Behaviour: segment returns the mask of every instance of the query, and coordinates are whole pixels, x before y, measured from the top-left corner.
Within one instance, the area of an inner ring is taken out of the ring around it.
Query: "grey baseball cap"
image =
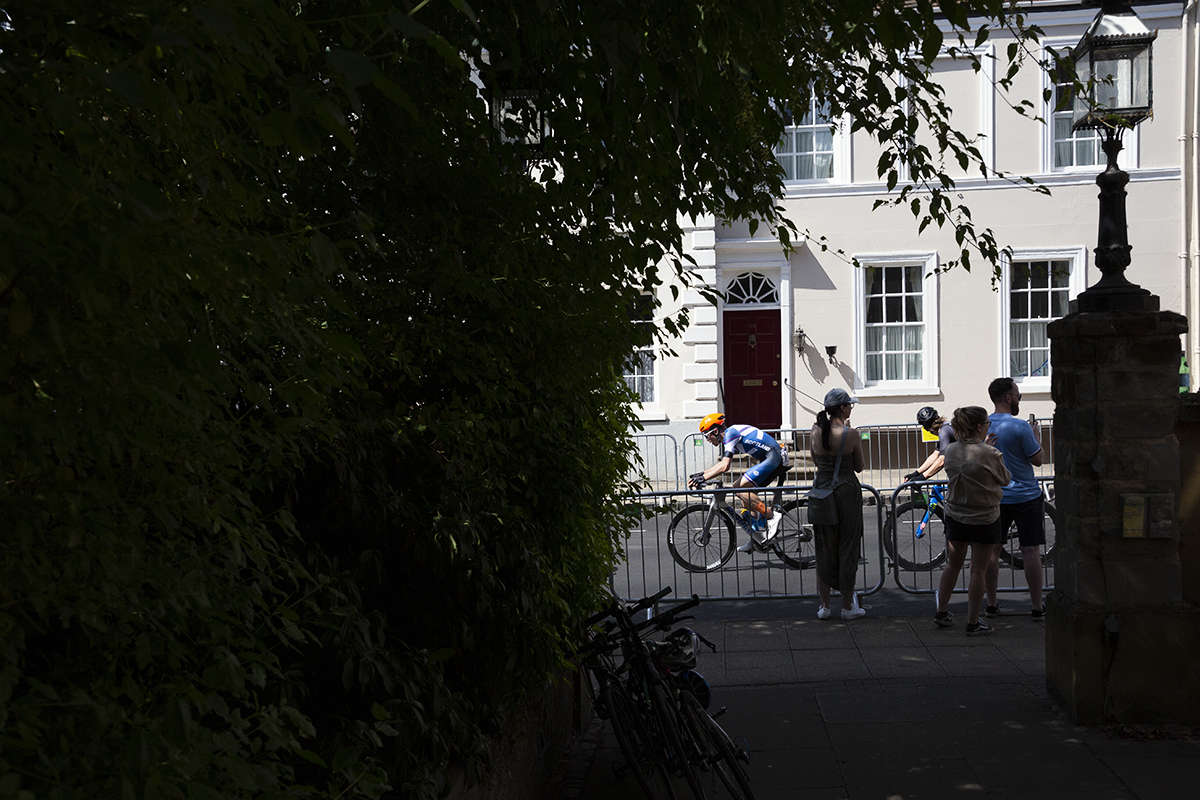
[[[845,389],[839,388],[834,388],[825,395],[824,401],[824,405],[826,409],[846,404],[854,404],[858,402],[858,399],[851,396]]]

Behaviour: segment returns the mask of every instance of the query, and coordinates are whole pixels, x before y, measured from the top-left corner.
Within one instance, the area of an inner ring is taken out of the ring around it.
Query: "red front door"
[[[724,341],[723,348],[725,413],[730,424],[749,424],[764,429],[777,429],[782,422],[780,309],[740,311],[727,310],[723,313]]]

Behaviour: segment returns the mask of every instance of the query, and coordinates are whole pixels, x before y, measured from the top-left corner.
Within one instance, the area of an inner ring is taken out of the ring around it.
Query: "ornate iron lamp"
[[[1158,33],[1147,29],[1127,2],[1120,0],[1103,0],[1100,11],[1072,52],[1077,76],[1086,86],[1086,91],[1076,93],[1073,102],[1073,130],[1093,128],[1105,131],[1101,147],[1107,158],[1107,169],[1096,178],[1100,191],[1100,214],[1097,246],[1093,252],[1102,278],[1078,297],[1078,312],[1126,309],[1159,309],[1159,298],[1125,278],[1124,270],[1131,263],[1125,206],[1127,174],[1117,166],[1123,132],[1152,115],[1152,43]]]

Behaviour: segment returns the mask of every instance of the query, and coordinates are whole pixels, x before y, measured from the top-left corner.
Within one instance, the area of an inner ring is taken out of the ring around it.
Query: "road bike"
[[[816,560],[813,527],[808,523],[806,503],[801,499],[775,506],[775,513],[783,515],[775,536],[765,540],[765,532],[754,530],[746,516],[738,514],[726,498],[732,492],[753,491],[754,487],[723,490],[719,481],[701,481],[697,488],[712,485],[719,487],[710,494],[705,503],[686,506],[673,517],[667,531],[668,549],[675,561],[689,572],[712,572],[724,566],[735,554],[737,539],[735,532],[739,527],[752,540],[756,552],[772,552],[788,567],[801,569],[815,566]]]
[[[708,784],[720,783],[735,800],[753,800],[753,794],[743,764],[749,760],[746,749],[737,745],[706,710],[711,702],[711,687],[695,668],[700,642],[715,651],[716,647],[688,627],[674,630],[661,642],[648,638],[654,631],[664,631],[689,617],[681,614],[699,604],[699,597],[694,594],[691,600],[641,623],[634,623],[634,614],[651,607],[671,592],[669,587],[654,595],[630,604],[617,600],[585,622],[591,638],[582,655],[589,694],[600,718],[609,719],[626,763],[615,768],[619,777],[632,773],[649,800],[673,800],[677,797],[673,778],[682,779],[695,800],[709,800]]]
[[[885,522],[883,534],[884,548],[890,558],[903,569],[913,571],[926,571],[940,568],[947,559],[942,487],[946,484],[920,484],[911,484],[913,491],[912,499],[896,506],[895,513],[889,515]],[[1055,534],[1058,522],[1058,514],[1048,490],[1043,483],[1046,543],[1041,559],[1044,566],[1052,562],[1055,545]],[[1014,546],[1010,552],[1007,543],[1000,551],[1000,558],[1019,570],[1024,567],[1019,548]],[[1006,543],[1010,536],[1015,540],[1016,530],[1010,530],[1005,538]]]

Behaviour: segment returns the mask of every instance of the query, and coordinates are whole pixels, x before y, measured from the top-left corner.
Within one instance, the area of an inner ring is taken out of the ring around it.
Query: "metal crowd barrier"
[[[643,597],[667,585],[673,587],[676,599],[686,599],[694,593],[710,599],[812,598],[817,596],[815,563],[799,569],[786,565],[774,552],[735,553],[729,561],[711,572],[690,571],[675,560],[667,543],[671,524],[686,507],[705,505],[715,491],[727,492],[727,502],[740,509],[731,484],[718,489],[649,492],[628,498],[627,502],[640,508],[644,518],[624,543],[625,560],[615,568],[611,581],[614,593],[625,598]],[[924,505],[912,501],[914,484],[892,490],[887,500],[873,487],[863,483],[864,515],[864,538],[855,593],[866,596],[878,592],[889,575],[897,587],[910,594],[932,594],[937,591],[946,557],[943,525],[938,519],[929,533],[917,538],[915,529],[924,516]],[[998,591],[1004,594],[1027,592],[1022,565],[1010,556],[1017,553],[1014,531],[1012,543],[1005,548],[1009,558],[1001,560]],[[1052,498],[1047,501],[1046,544],[1043,548],[1043,591],[1054,589],[1053,549],[1056,538],[1057,517]],[[811,485],[790,485],[760,488],[756,493],[766,502],[784,505],[804,498]],[[965,592],[970,570],[965,565],[955,589]],[[748,536],[738,525],[734,528],[737,546],[743,544]],[[926,495],[932,485],[945,486],[936,480],[915,485]],[[1052,491],[1052,477],[1039,478],[1040,483]]]
[[[865,425],[856,428],[864,443],[865,469],[859,476],[862,483],[881,488],[881,492],[888,493],[901,485],[905,476],[920,466],[934,449],[937,442],[923,442],[921,427],[915,424],[902,425]],[[682,489],[685,476],[709,467],[720,458],[722,448],[711,445],[699,432],[688,435],[678,447],[675,472],[668,477],[665,468],[647,475],[651,487],[659,490]],[[816,472],[810,456],[811,426],[804,428],[768,429],[769,433],[787,448],[791,464],[788,480],[796,484],[810,483]],[[1045,462],[1034,470],[1038,478],[1053,478],[1053,435],[1051,419],[1042,417],[1039,421]],[[733,481],[750,463],[746,456],[738,456],[730,477]],[[646,452],[657,452],[658,445],[642,444],[641,439],[652,439],[666,434],[641,434],[634,437]],[[670,477],[678,482],[670,486]]]
[[[643,508],[645,518],[624,543],[625,559],[615,570],[611,580],[614,593],[625,598],[643,597],[665,586],[672,586],[675,599],[685,599],[695,594],[712,599],[785,598],[812,598],[818,596],[815,563],[801,568],[789,567],[770,550],[748,554],[738,552],[724,565],[710,572],[688,571],[673,558],[668,547],[668,531],[672,522],[686,507],[707,504],[714,491],[727,492],[727,501],[739,509],[732,486],[727,485],[720,489],[684,491],[647,492],[627,499]],[[878,535],[882,522],[883,501],[879,491],[864,484],[864,539],[855,590],[861,596],[880,591],[886,576],[883,547]],[[766,487],[755,492],[766,502],[783,504],[802,499],[812,486],[790,484],[780,487]],[[747,539],[745,531],[735,525],[736,545],[743,545]]]

